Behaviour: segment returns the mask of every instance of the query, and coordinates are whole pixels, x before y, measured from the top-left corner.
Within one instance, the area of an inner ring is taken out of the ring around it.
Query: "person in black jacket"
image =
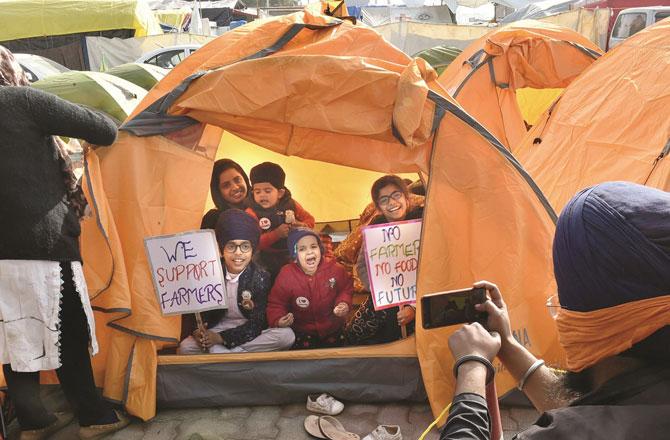
[[[23,72],[11,53],[0,45],[0,197],[2,212],[2,226],[0,230],[0,356],[9,394],[15,405],[22,438],[38,439],[45,438],[69,423],[73,416],[62,413],[52,413],[45,408],[39,396],[39,371],[55,369],[64,391],[79,419],[81,437],[85,438],[118,430],[129,423],[128,419],[113,410],[96,392],[89,354],[97,351],[94,320],[83,275],[79,248],[80,218],[86,209],[86,201],[77,185],[68,159],[55,135],[79,138],[97,145],[110,145],[116,139],[116,127],[110,119],[47,93],[30,88]]]
[[[476,308],[488,312],[487,330],[477,323],[465,325],[449,338],[449,347],[455,359],[456,387],[448,419],[442,431],[441,440],[479,439],[486,440],[493,438],[485,394],[485,381],[491,378],[491,362],[496,355],[513,377],[520,381],[518,386],[542,414],[533,426],[516,435],[516,439],[570,440],[575,439],[611,440],[637,439],[656,440],[667,439],[670,431],[670,244],[670,193],[628,182],[606,182],[581,191],[565,207],[558,220],[553,248],[554,271],[557,283],[560,306],[556,318],[560,342],[566,353],[568,372],[557,376],[513,337],[506,305],[499,290],[493,283],[481,282],[474,285],[488,289],[490,300]]]
[[[206,329],[196,329],[180,343],[178,354],[185,354],[273,351],[291,348],[295,337],[291,328],[268,328],[266,317],[266,309],[268,296],[271,286],[269,273],[252,261],[252,256],[259,243],[260,231],[256,220],[241,210],[231,208],[221,214],[216,225],[216,237],[223,256],[222,260],[225,270],[225,280],[224,291],[228,308],[208,311],[202,313]],[[184,325],[193,328],[193,320],[185,320]]]
[[[228,209],[233,208],[244,210],[249,206],[251,187],[249,179],[247,175],[240,165],[230,159],[219,159],[214,164],[210,184],[210,192],[215,208],[211,209],[202,217],[200,229],[215,229],[217,221],[221,213]]]

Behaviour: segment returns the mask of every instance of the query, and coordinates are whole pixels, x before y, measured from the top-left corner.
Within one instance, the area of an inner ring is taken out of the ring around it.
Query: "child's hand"
[[[397,314],[398,325],[400,326],[410,324],[415,318],[415,309],[412,307],[407,305],[402,307]]]
[[[287,238],[289,232],[291,228],[291,225],[285,223],[283,224],[282,224],[275,229],[279,232],[277,232],[281,238]]]
[[[205,330],[198,342],[199,345],[204,348],[209,349],[212,345],[223,344],[223,339],[219,333],[214,332],[210,330]]]
[[[333,310],[334,315],[338,317],[343,317],[347,315],[349,311],[349,305],[343,302],[336,305],[336,306]]]
[[[294,320],[293,314],[289,312],[278,320],[277,323],[277,327],[286,328],[284,327],[289,327],[293,324]]]

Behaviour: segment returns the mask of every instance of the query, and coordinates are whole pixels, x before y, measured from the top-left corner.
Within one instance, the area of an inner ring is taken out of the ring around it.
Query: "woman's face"
[[[388,221],[392,222],[404,220],[407,213],[408,205],[408,201],[400,188],[393,184],[389,184],[380,190],[376,203],[381,212]]]
[[[229,168],[221,173],[219,176],[219,191],[224,200],[232,205],[238,205],[245,199],[248,190],[243,176],[234,168]]]

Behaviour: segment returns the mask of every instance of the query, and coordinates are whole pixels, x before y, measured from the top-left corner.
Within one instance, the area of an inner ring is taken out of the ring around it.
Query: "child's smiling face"
[[[269,183],[263,182],[261,183],[255,183],[253,186],[253,193],[254,201],[264,208],[267,209],[274,207],[284,195],[285,191],[284,189],[278,189]]]
[[[301,238],[296,244],[298,264],[306,275],[313,275],[316,271],[321,259],[321,250],[317,238],[312,235],[308,235]]]
[[[233,274],[239,274],[250,264],[253,253],[253,249],[250,241],[246,240],[230,240],[222,247],[224,262],[228,273]]]

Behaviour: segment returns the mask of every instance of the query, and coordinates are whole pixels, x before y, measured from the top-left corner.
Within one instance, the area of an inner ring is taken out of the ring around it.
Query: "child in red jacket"
[[[269,162],[264,162],[252,168],[250,172],[253,199],[246,212],[258,220],[262,233],[259,248],[259,263],[269,271],[273,282],[283,265],[290,262],[286,239],[291,228],[296,227],[304,227],[313,228],[315,223],[314,217],[292,198],[290,191],[285,186],[285,174],[282,168],[277,164]]]
[[[322,259],[323,248],[318,235],[313,231],[304,227],[290,230],[288,237],[288,245],[293,263],[285,265],[281,270],[272,289],[268,299],[267,313],[268,323],[271,327],[293,327],[296,337],[293,349],[334,347],[343,345],[342,331],[352,304],[353,284],[350,276],[344,267],[332,260]]]

